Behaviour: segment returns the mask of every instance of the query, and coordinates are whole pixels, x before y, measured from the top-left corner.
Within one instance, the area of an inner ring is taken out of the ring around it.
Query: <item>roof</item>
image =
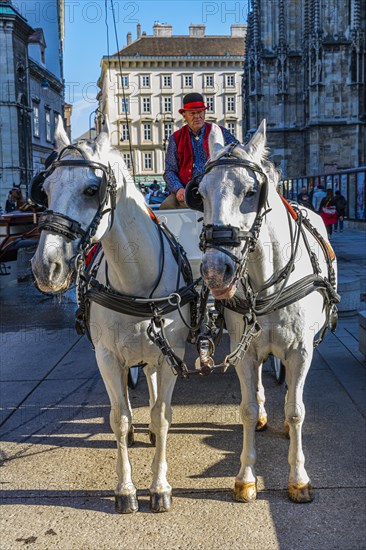
[[[228,36],[209,36],[201,37],[179,36],[166,37],[144,36],[143,36],[131,44],[124,47],[119,52],[121,56],[150,56],[165,56],[169,57],[174,56],[219,56],[226,57],[228,54],[232,56],[244,56],[245,44],[244,38],[241,37],[235,38]],[[114,56],[119,55],[116,52]]]

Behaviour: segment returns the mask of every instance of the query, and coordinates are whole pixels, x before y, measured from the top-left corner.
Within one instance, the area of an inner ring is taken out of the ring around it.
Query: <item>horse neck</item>
[[[149,295],[159,274],[160,264],[160,252],[161,246],[158,231],[145,206],[143,198],[132,182],[123,185],[119,193],[119,198],[116,206],[112,228],[102,239],[103,250],[108,264],[108,279],[113,289],[127,294],[143,296]]]
[[[254,251],[250,254],[248,264],[248,273],[250,278],[256,289],[260,288],[273,274],[281,270],[286,264],[290,256],[290,246],[291,242],[289,226],[283,204],[276,190],[270,190],[268,199],[270,206],[270,210],[265,214],[257,243]]]

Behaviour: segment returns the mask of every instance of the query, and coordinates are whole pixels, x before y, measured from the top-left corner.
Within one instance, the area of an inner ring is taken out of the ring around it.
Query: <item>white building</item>
[[[137,24],[137,40],[132,42],[131,32],[127,36],[127,45],[118,53],[102,59],[101,66],[102,70],[98,84],[100,88],[96,125],[100,127],[102,114],[107,114],[111,125],[112,145],[121,149],[127,163],[131,168],[131,157],[128,135],[130,130],[134,168],[137,181],[148,183],[157,176],[161,177],[164,171],[164,153],[170,134],[182,126],[183,119],[177,110],[183,106],[183,97],[190,92],[202,93],[209,108],[206,112],[206,120],[224,126],[242,140],[242,79],[246,25],[231,26],[231,36],[205,36],[205,25],[191,25],[187,36],[174,36],[172,25],[156,23],[153,28],[153,35],[141,34],[141,27]]]

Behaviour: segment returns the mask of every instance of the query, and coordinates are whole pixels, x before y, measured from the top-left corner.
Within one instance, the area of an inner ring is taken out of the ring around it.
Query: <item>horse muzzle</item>
[[[54,236],[47,238],[52,236],[42,233],[37,250],[31,261],[32,270],[38,287],[41,292],[54,293],[61,293],[66,291],[69,287],[74,271],[74,264],[66,262],[65,245],[61,239]],[[66,244],[68,248],[71,244]]]
[[[206,284],[211,291],[214,298],[219,300],[226,299],[230,299],[235,295],[237,281],[235,277],[236,265],[230,257],[221,252],[214,249],[209,249],[204,255],[202,260],[201,269],[202,276]]]

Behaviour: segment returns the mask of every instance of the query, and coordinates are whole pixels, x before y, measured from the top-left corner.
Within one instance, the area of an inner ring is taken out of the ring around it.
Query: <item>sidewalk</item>
[[[24,282],[0,291],[2,309],[1,396],[1,454],[3,461],[1,481],[1,527],[0,550],[24,548],[70,550],[195,549],[270,550],[364,550],[366,493],[365,472],[365,359],[358,350],[358,321],[356,315],[341,317],[336,334],[328,336],[316,351],[304,392],[306,411],[303,440],[307,466],[316,494],[314,501],[306,505],[295,505],[287,499],[288,443],[283,430],[283,408],[285,388],[277,385],[269,365],[263,369],[270,428],[256,437],[257,449],[258,500],[251,505],[234,502],[231,495],[235,476],[239,468],[242,434],[238,411],[240,388],[234,370],[202,379],[178,380],[173,398],[174,414],[168,442],[169,480],[173,487],[173,508],[170,513],[155,515],[149,512],[147,490],[151,479],[150,468],[153,452],[148,442],[147,425],[149,416],[147,386],[143,375],[137,389],[131,392],[137,442],[130,452],[134,479],[139,491],[140,512],[131,516],[114,515],[113,490],[116,484],[115,466],[116,458],[115,442],[109,426],[109,403],[89,342],[73,331],[73,303],[60,306]],[[361,296],[366,294],[366,232],[346,230],[343,234],[335,234],[332,243],[338,257],[340,275],[360,279]],[[187,345],[187,360],[192,364],[196,353]],[[223,355],[228,344],[225,340],[219,351]],[[366,302],[360,302],[360,309],[366,309]]]

